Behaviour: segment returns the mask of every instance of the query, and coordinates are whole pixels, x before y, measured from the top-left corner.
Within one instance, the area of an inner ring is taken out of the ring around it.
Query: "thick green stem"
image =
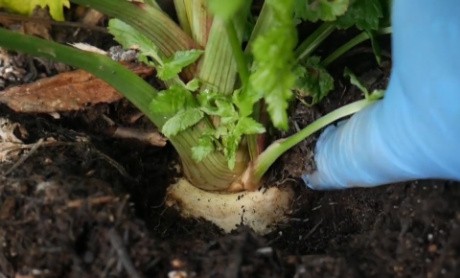
[[[216,92],[222,93],[227,95],[233,93],[236,77],[236,64],[225,28],[224,22],[218,19],[214,19],[211,29],[203,58],[199,68],[198,78],[203,82],[202,89],[203,90],[207,89]]]
[[[348,116],[357,112],[370,105],[376,101],[374,99],[364,100],[357,101],[337,109],[329,113],[310,124],[300,131],[289,137],[275,141],[260,155],[253,165],[252,172],[251,182],[256,183],[259,181],[273,163],[285,152],[317,131],[341,118]]]
[[[338,58],[351,49],[361,43],[369,39],[370,39],[370,35],[366,32],[362,32],[338,48],[332,53],[322,61],[322,65],[326,67],[328,66]],[[381,29],[376,32],[381,35],[385,34],[389,34],[393,31],[391,31],[391,27]]]
[[[171,142],[180,155],[183,171],[186,178],[195,186],[202,189],[210,191],[224,191],[241,175],[248,165],[248,160],[247,153],[243,152],[238,152],[237,159],[234,169],[230,170],[228,167],[227,160],[223,153],[216,151],[208,155],[203,161],[199,162],[192,159],[192,147],[198,145],[198,141],[204,130],[205,126],[203,125],[199,125],[184,132],[182,132],[173,138],[171,138]]]
[[[188,35],[192,37],[193,36],[192,34],[191,25],[188,18],[188,14],[187,10],[189,9],[189,5],[190,1],[186,0],[174,0],[174,5],[179,23],[181,27]]]
[[[236,64],[238,72],[243,88],[245,88],[248,82],[250,72],[249,74],[248,64],[243,51],[242,48],[241,42],[238,36],[234,23],[231,21],[225,23],[227,33],[230,44]]]
[[[308,56],[335,30],[335,25],[329,22],[324,22],[311,34],[306,38],[296,50],[295,54],[298,60],[300,60]]]
[[[24,52],[35,56],[39,56],[62,62],[72,66],[81,68],[104,80],[120,92],[146,115],[156,126],[161,127],[167,119],[160,117],[153,116],[148,105],[157,91],[141,78],[120,64],[103,55],[87,52],[53,42],[17,33],[0,28],[0,46],[9,49]],[[235,170],[228,169],[227,161],[223,154],[216,152],[211,154],[203,161],[199,163],[192,160],[191,148],[196,146],[205,126],[200,125],[169,139],[179,153],[184,169],[184,173],[193,184],[200,188],[208,190],[225,190],[245,168],[249,159],[243,155],[239,156]]]
[[[198,49],[198,47],[190,36],[189,36],[171,19],[162,11],[149,5],[141,4],[137,5],[125,0],[70,0],[75,3],[88,6],[108,15],[119,19],[130,25],[142,33],[156,45],[164,56],[169,57],[179,50]],[[184,73],[186,79],[193,79],[193,72],[189,67]]]

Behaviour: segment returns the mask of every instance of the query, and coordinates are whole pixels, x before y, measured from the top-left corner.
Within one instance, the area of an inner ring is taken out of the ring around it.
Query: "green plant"
[[[76,4],[87,5],[112,17],[108,27],[116,40],[126,48],[133,48],[139,50],[139,60],[157,69],[157,75],[167,89],[159,91],[117,63],[106,57],[35,38],[27,37],[0,28],[0,46],[54,59],[84,69],[105,80],[123,94],[147,116],[168,138],[179,154],[185,178],[203,194],[215,193],[211,199],[219,200],[219,196],[234,196],[227,192],[254,190],[259,189],[263,176],[275,160],[290,148],[324,126],[353,113],[373,103],[377,98],[366,95],[365,99],[345,106],[317,120],[294,135],[274,142],[266,148],[260,142],[268,124],[285,131],[288,127],[287,107],[295,92],[311,99],[310,106],[322,100],[333,87],[333,80],[324,67],[358,43],[388,29],[382,29],[389,0],[288,0],[284,1],[266,0],[256,17],[251,13],[251,1],[174,0],[179,25],[175,22],[152,0],[150,4],[120,0],[72,0]],[[340,48],[324,60],[311,54],[335,29],[345,29],[354,26],[364,32]],[[324,21],[302,43],[298,44],[296,25],[302,21]],[[288,190],[276,214],[281,217],[289,203],[290,194]],[[178,200],[177,188],[185,188],[182,183],[169,191]],[[276,203],[283,191],[277,191],[273,198]],[[250,205],[250,199],[243,209],[237,204],[242,214]],[[265,228],[277,218],[261,223]],[[170,204],[186,204],[184,200]],[[219,205],[213,203],[210,211]],[[263,228],[254,228],[264,233]],[[255,219],[264,217],[256,214]]]
[[[24,14],[31,15],[37,6],[43,8],[47,7],[49,10],[51,16],[56,20],[64,20],[63,7],[69,8],[70,4],[69,0],[0,0],[0,8],[4,7],[14,12]]]

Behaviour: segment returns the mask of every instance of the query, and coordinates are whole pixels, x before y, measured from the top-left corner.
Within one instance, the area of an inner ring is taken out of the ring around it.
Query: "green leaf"
[[[158,77],[165,81],[175,78],[182,70],[184,68],[193,63],[202,55],[203,51],[199,50],[194,50],[178,51],[168,58],[162,56],[157,46],[152,43],[148,38],[129,25],[118,19],[110,19],[108,28],[110,33],[114,36],[115,40],[121,44],[125,49],[134,49],[139,50],[139,60],[145,63],[156,67],[158,72]],[[190,85],[196,84],[196,81]],[[151,61],[153,58],[153,64]]]
[[[233,102],[238,108],[240,115],[243,117],[251,115],[253,112],[253,107],[256,102],[263,98],[264,95],[262,90],[243,90],[239,89],[234,92],[233,97]]]
[[[249,117],[242,117],[244,118],[240,118],[238,122],[234,131],[237,134],[246,134],[244,135],[259,134],[264,133],[266,130],[264,126],[260,123]]]
[[[208,0],[208,6],[211,11],[215,16],[220,18],[224,20],[228,20],[233,18],[236,14],[244,5],[246,1],[244,0],[229,0],[225,1],[219,0]]]
[[[310,21],[315,22],[319,20],[326,21],[334,21],[339,16],[344,14],[347,10],[349,6],[350,2],[349,0],[295,0],[296,9],[295,10],[295,17],[301,19]]]
[[[22,14],[31,15],[36,7],[38,6],[42,8],[48,7],[50,14],[52,18],[58,21],[63,21],[64,19],[63,8],[65,7],[70,8],[70,4],[69,0],[0,0],[0,8],[6,8],[14,12]]]
[[[255,94],[256,97],[252,99],[246,96],[242,97],[247,101],[255,100],[259,96],[263,96],[267,104],[267,110],[274,126],[280,129],[287,129],[288,118],[287,115],[288,102],[292,96],[291,90],[295,83],[296,79],[293,69],[295,64],[294,51],[297,41],[295,25],[293,16],[294,8],[294,0],[281,1],[275,0],[266,0],[265,5],[273,12],[272,26],[256,38],[252,46],[252,50],[254,57],[254,70],[249,78],[250,84],[248,94]],[[238,105],[242,107],[240,100]]]
[[[199,162],[203,160],[204,158],[215,150],[215,147],[213,137],[208,135],[203,135],[205,136],[200,137],[198,145],[192,148],[192,157],[194,160]]]
[[[243,135],[258,134],[265,132],[264,126],[250,117],[241,115],[232,100],[231,96],[224,95],[214,92],[205,91],[198,95],[198,100],[201,111],[208,115],[219,118],[220,120],[213,133],[203,135],[207,139],[200,144],[201,147],[197,148],[197,156],[201,155],[206,151],[210,150],[210,142],[206,141],[211,137],[213,143],[220,141],[221,143],[220,147],[221,147],[227,159],[229,168],[233,169],[236,159],[236,154]]]
[[[310,98],[309,105],[314,105],[321,101],[334,87],[334,80],[324,67],[321,65],[319,57],[315,56],[311,57],[304,63],[298,67],[298,77],[296,87],[296,91],[299,97],[303,98],[308,97]]]
[[[337,27],[344,29],[354,26],[361,30],[367,30],[367,31],[380,29],[380,22],[384,16],[383,6],[381,3],[382,0],[355,0],[350,6],[347,12],[342,16],[337,19],[336,23]]]
[[[239,118],[235,126],[231,125],[233,128],[229,129],[223,137],[224,153],[228,161],[228,166],[230,169],[234,168],[236,160],[236,154],[240,144],[243,135],[257,134],[264,133],[265,129],[262,124],[259,123],[253,119],[248,117]]]
[[[140,32],[135,29],[131,26],[120,20],[116,19],[112,19],[109,21],[108,28],[109,32],[113,35],[115,40],[119,43],[126,49],[135,49],[139,51],[139,60],[145,62],[149,65],[150,58],[154,60],[156,66],[163,65],[164,61],[164,57],[162,57],[157,46],[153,42]]]
[[[345,68],[344,71],[344,77],[348,77],[350,81],[350,83],[358,88],[364,95],[367,100],[369,96],[369,92],[368,90],[361,82],[357,77],[349,68]]]
[[[186,84],[185,87],[186,89],[193,92],[198,90],[200,85],[201,85],[199,79],[193,78],[195,79],[193,79]]]
[[[172,117],[168,119],[162,128],[162,133],[167,137],[171,137],[176,135],[180,132],[185,130],[195,125],[204,117],[204,113],[198,108],[191,108],[180,111]]]
[[[156,95],[151,102],[149,107],[151,111],[154,115],[165,117],[166,119],[173,116],[180,111],[188,108],[192,108],[196,106],[196,102],[192,94],[187,90],[181,86],[173,86],[168,89],[161,92]]]
[[[191,49],[193,50],[179,51],[175,52],[173,56],[166,59],[161,67],[158,68],[158,77],[163,80],[169,80],[177,76],[182,70],[184,68],[188,66],[197,61],[199,57],[203,54],[203,50],[199,50]]]
[[[207,114],[213,116],[217,116],[221,118],[221,123],[225,124],[230,121],[236,121],[239,117],[238,113],[235,108],[229,96],[228,96],[213,92],[206,91],[198,95],[198,100],[200,104],[201,109]]]

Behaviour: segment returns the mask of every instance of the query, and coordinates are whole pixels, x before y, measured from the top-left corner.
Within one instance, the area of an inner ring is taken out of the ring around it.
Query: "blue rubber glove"
[[[315,159],[317,171],[303,177],[308,186],[314,189],[327,189],[357,187],[370,187],[384,184],[417,179],[434,178],[460,180],[460,0],[394,0],[393,9],[393,51],[393,67],[390,82],[383,100],[368,108],[364,109],[336,127],[328,127],[321,135],[316,146]]]

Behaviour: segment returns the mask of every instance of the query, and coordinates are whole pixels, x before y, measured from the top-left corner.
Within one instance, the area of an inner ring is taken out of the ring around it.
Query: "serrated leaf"
[[[50,14],[52,18],[58,21],[63,21],[64,19],[63,8],[65,7],[70,8],[70,4],[69,0],[0,0],[0,8],[5,8],[14,12],[22,14],[31,15],[36,7],[38,6],[43,8],[48,7]]]
[[[292,15],[294,11],[294,0],[282,1],[272,0],[268,0],[264,3],[274,13],[272,27],[266,30],[263,34],[256,38],[252,46],[252,50],[254,57],[254,70],[250,77],[250,90],[249,94],[262,95],[267,104],[267,110],[274,126],[280,129],[287,129],[288,118],[287,114],[288,102],[292,96],[291,90],[295,83],[296,77],[293,71],[293,65],[295,64],[294,53],[294,48],[297,42],[295,23]]]
[[[153,114],[167,118],[171,117],[180,111],[188,108],[192,108],[196,106],[196,102],[192,94],[184,88],[180,86],[173,86],[159,93],[154,97],[149,106]]]
[[[246,134],[244,135],[259,134],[264,133],[266,130],[264,126],[260,123],[249,117],[243,117],[245,118],[240,118],[237,124],[234,132],[237,134]]]
[[[298,69],[298,78],[296,84],[296,90],[301,98],[309,97],[311,100],[308,105],[314,105],[321,101],[334,87],[334,80],[324,67],[320,63],[320,58],[315,56],[309,58],[306,62],[301,64]]]
[[[173,56],[164,60],[164,62],[162,66],[158,68],[158,77],[163,80],[169,80],[177,76],[182,70],[184,68],[188,66],[197,61],[199,57],[203,54],[202,50],[191,49],[193,50],[179,51],[175,52]]]
[[[207,114],[212,116],[216,116],[220,117],[222,125],[232,121],[236,121],[239,117],[238,113],[235,108],[231,100],[228,96],[213,92],[206,91],[198,95],[198,100],[200,104],[201,109]]]
[[[265,132],[264,126],[248,116],[242,116],[237,109],[230,96],[220,94],[215,92],[203,91],[198,97],[199,106],[202,111],[208,115],[213,116],[218,116],[220,121],[213,133],[205,136],[213,138],[214,141],[220,140],[222,149],[227,159],[229,168],[233,170],[236,160],[236,154],[243,135],[258,134]],[[203,147],[198,149],[200,153],[206,149]]]
[[[191,127],[196,124],[204,117],[204,113],[198,108],[192,108],[188,109],[182,110],[176,114],[172,117],[168,119],[162,128],[162,133],[167,137],[175,136],[180,132],[185,130]]]
[[[350,6],[348,10],[344,15],[339,17],[336,22],[337,27],[344,29],[354,26],[361,30],[377,30],[380,26],[380,22],[384,16],[383,7],[381,3],[382,0],[355,0]]]
[[[139,60],[145,62],[149,65],[150,58],[154,60],[154,64],[157,66],[163,65],[164,61],[164,57],[162,57],[157,46],[149,39],[144,35],[138,31],[134,28],[122,21],[118,19],[112,19],[109,21],[108,28],[109,32],[113,35],[115,40],[119,43],[126,49],[135,49],[139,51]]]
[[[349,6],[350,2],[349,0],[295,0],[296,2],[295,17],[301,19],[310,21],[315,22],[319,20],[326,21],[332,21],[336,20],[338,16],[343,15],[347,10]]]
[[[233,95],[233,102],[238,108],[240,115],[240,116],[245,117],[251,115],[253,112],[253,107],[255,103],[262,99],[264,95],[262,91],[260,90],[249,89],[247,90],[236,90]]]
[[[231,125],[232,128],[227,130],[227,133],[223,137],[224,153],[228,161],[228,167],[233,170],[236,160],[236,154],[240,144],[243,135],[260,134],[265,132],[264,126],[253,119],[248,117],[238,118],[236,125]]]
[[[208,6],[211,11],[215,16],[220,18],[224,20],[228,20],[234,17],[239,10],[243,7],[246,1],[244,0],[229,0],[225,1],[219,0],[208,0]]]
[[[198,145],[192,148],[192,157],[194,160],[199,162],[203,160],[204,158],[215,150],[215,148],[212,137],[208,136],[203,136],[201,137],[200,137]]]
[[[200,83],[199,79],[194,78],[185,85],[185,88],[190,91],[193,92],[198,90],[200,85],[201,85],[201,81]]]

